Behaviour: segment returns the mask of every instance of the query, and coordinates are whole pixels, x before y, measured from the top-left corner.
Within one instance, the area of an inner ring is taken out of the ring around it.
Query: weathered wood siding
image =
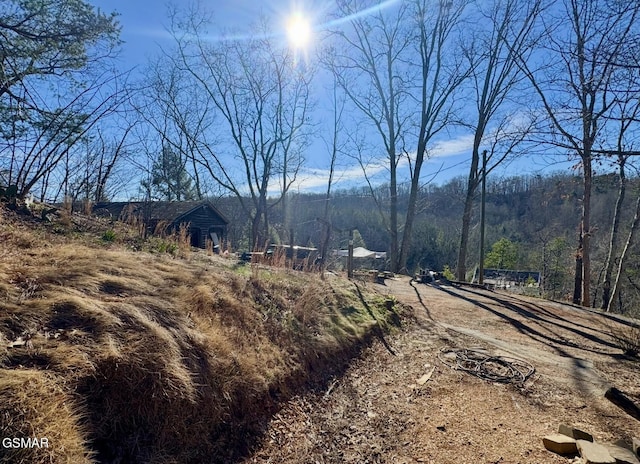
[[[202,205],[193,211],[174,222],[175,226],[178,227],[184,223],[188,223],[192,239],[192,245],[204,248],[210,231],[215,231],[222,240],[226,235],[226,222],[213,210],[206,205]]]

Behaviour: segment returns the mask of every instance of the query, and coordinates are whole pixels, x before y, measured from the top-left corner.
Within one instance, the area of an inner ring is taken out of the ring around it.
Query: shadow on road
[[[614,349],[618,348],[616,344],[597,335],[586,331],[587,330],[600,334],[604,334],[604,332],[595,328],[586,326],[575,321],[571,321],[558,315],[538,305],[531,304],[530,302],[513,297],[478,292],[471,289],[460,289],[466,292],[471,293],[479,297],[483,297],[494,301],[503,307],[512,311],[528,319],[549,331],[557,337],[563,337],[551,328],[549,325],[561,329],[566,330],[595,343],[601,345]],[[592,349],[572,343],[566,342],[567,345],[593,352],[606,355],[610,353]],[[546,337],[553,341],[550,337]]]
[[[592,373],[587,361],[571,353],[568,349],[573,349],[614,358],[619,356],[610,350],[619,349],[614,343],[599,336],[601,332],[597,330],[569,320],[544,308],[527,301],[473,289],[461,288],[454,288],[447,286],[432,286],[451,296],[465,301],[498,317],[509,324],[521,334],[548,347],[560,357],[568,358],[571,368],[571,376],[575,379],[578,390],[585,392],[592,390],[587,383],[593,384],[593,379],[598,376]],[[566,331],[575,336],[576,341],[567,339],[560,331]],[[595,347],[586,341],[592,342],[602,348]]]
[[[415,281],[412,278],[409,283],[410,285],[414,290],[421,306],[422,306],[426,313],[428,319],[432,321],[434,321],[434,320],[429,309],[425,304],[421,295],[418,289],[414,284]]]

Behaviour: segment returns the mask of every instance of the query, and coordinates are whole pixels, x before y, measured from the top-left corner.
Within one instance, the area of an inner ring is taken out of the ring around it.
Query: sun
[[[310,43],[312,32],[311,26],[309,20],[301,13],[293,13],[288,18],[286,22],[286,30],[289,42],[293,48],[305,49]]]

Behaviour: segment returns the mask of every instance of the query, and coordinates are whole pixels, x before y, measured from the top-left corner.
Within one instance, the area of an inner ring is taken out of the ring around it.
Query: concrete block
[[[615,445],[610,445],[605,445],[611,456],[615,459],[616,463],[621,464],[640,464],[640,462],[634,453],[630,450],[624,447],[619,446]]]
[[[618,439],[612,444],[619,447],[624,448],[628,450],[633,451],[633,449],[631,444],[629,441],[622,439]]]
[[[577,440],[576,443],[579,452],[584,461],[584,464],[616,464],[616,459],[612,457],[607,448],[600,444],[585,440]]]
[[[572,438],[562,434],[554,434],[543,437],[543,443],[546,449],[555,453],[564,455],[567,454],[573,454],[577,453],[576,440]]]
[[[581,430],[565,424],[561,424],[559,427],[558,433],[568,436],[577,440],[582,440],[589,441],[593,442],[593,436],[590,434]]]

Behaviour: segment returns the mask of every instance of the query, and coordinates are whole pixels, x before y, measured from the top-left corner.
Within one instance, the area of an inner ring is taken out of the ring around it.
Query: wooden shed
[[[111,202],[97,203],[93,208],[94,214],[109,215],[112,219],[130,223],[137,221],[143,223],[149,233],[168,232],[176,232],[182,224],[188,227],[191,242],[192,246],[204,248],[207,240],[212,240],[214,248],[219,249],[220,241],[226,237],[229,221],[208,201],[169,202],[165,201],[151,201],[149,202]]]

